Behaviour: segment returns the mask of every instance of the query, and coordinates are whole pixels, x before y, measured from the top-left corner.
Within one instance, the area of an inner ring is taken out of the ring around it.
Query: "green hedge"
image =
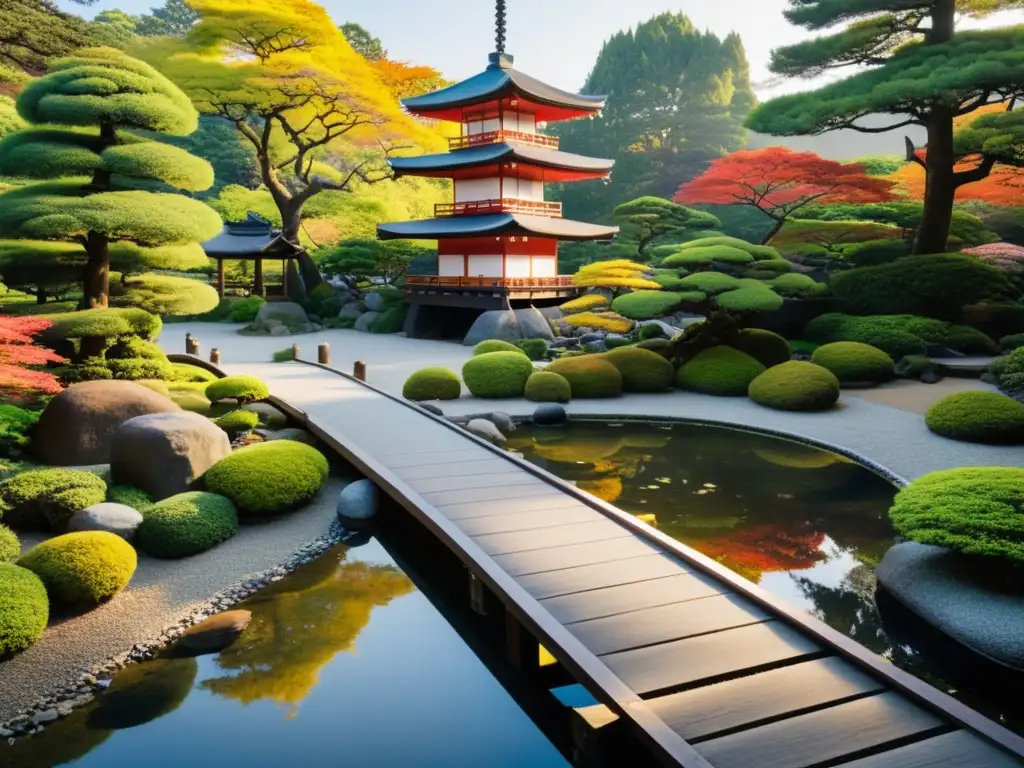
[[[675,267],[706,266],[715,263],[734,265],[741,265],[748,264],[754,261],[754,257],[746,251],[727,245],[696,245],[699,241],[694,241],[694,247],[686,248],[664,259],[661,263],[661,267]]]
[[[20,557],[20,542],[17,536],[12,530],[1,524],[0,525],[0,563],[13,563]]]
[[[255,296],[251,296],[231,302],[227,318],[229,322],[236,323],[252,323],[256,318],[260,309],[266,302],[262,297]]]
[[[3,587],[0,591],[0,659],[23,651],[41,638],[47,626],[49,615],[49,605],[45,586],[38,576],[26,569],[6,562],[0,562],[0,583]]]
[[[526,339],[519,342],[519,348],[533,361],[541,361],[545,360],[548,349],[548,342],[543,339]]]
[[[314,498],[328,476],[329,466],[326,458],[317,450],[301,443],[287,440],[277,440],[240,448],[213,465],[204,476],[206,487],[210,492],[226,497],[234,503],[241,518],[262,517],[280,514],[303,506]]]
[[[1024,566],[1024,539],[1020,536],[1024,528],[1024,469],[1017,467],[970,467],[945,470],[925,475],[898,492],[890,510],[890,517],[896,531],[906,538],[925,544],[939,546],[976,556],[992,558]]]
[[[799,361],[790,361],[770,368],[751,382],[748,393],[753,401],[765,407],[789,411],[821,411],[830,409],[837,403],[840,393],[840,383],[833,373],[822,367],[809,362]]]
[[[124,505],[132,508],[137,511],[142,512],[153,504],[153,499],[144,491],[136,487],[128,485],[114,485],[107,488],[107,501]]]
[[[832,372],[839,380],[841,384],[854,383],[881,383],[891,380],[895,374],[893,359],[886,353],[875,347],[857,342],[834,342],[819,347],[812,355],[811,362],[821,366]]]
[[[885,315],[862,317],[837,313],[827,313],[807,323],[803,333],[806,338],[821,344],[842,341],[854,341],[864,343],[881,349],[895,359],[914,354],[925,354],[928,344],[944,344],[947,333],[947,324],[939,320],[911,315]]]
[[[472,350],[472,356],[477,356],[494,352],[516,352],[521,354],[525,354],[523,350],[517,345],[502,340],[490,339],[478,343]]]
[[[617,368],[622,376],[623,391],[627,392],[648,393],[663,392],[672,388],[674,372],[672,364],[663,356],[652,351],[635,347],[624,347],[609,351],[604,357]]]
[[[997,354],[998,346],[995,341],[979,330],[966,325],[952,325],[947,330],[945,345],[956,351],[969,355],[987,356]]]
[[[969,442],[989,444],[1024,444],[1024,405],[1007,396],[995,392],[977,391],[966,391],[947,395],[933,404],[928,410],[925,417],[928,428],[938,434],[951,439]]]
[[[240,404],[250,403],[267,399],[270,393],[267,385],[258,378],[246,376],[231,376],[219,379],[210,383],[205,390],[206,397],[212,402],[228,399],[236,400]]]
[[[765,370],[765,366],[751,356],[731,347],[719,346],[704,350],[682,365],[676,373],[675,382],[680,388],[718,396],[745,396],[751,382]]]
[[[179,558],[191,556],[210,549],[234,535],[238,528],[238,515],[234,504],[225,497],[205,492],[185,492],[160,501],[146,509],[143,522],[136,531],[136,544],[145,553],[157,558]]]
[[[465,363],[462,369],[462,378],[466,386],[475,397],[492,399],[521,397],[524,393],[526,382],[534,370],[532,363],[522,350],[513,347],[514,351],[498,351],[476,354]]]
[[[260,422],[258,414],[254,412],[237,409],[217,418],[214,423],[221,429],[230,434],[250,432],[258,426]]]
[[[14,405],[0,404],[0,458],[17,459],[28,446],[32,431],[42,412],[26,410]]]
[[[777,260],[784,259],[781,253],[777,248],[770,246],[753,244],[739,238],[728,236],[715,236],[690,241],[677,247],[680,251],[711,246],[726,246],[742,250],[750,254],[756,261]]]
[[[783,296],[789,298],[803,299],[818,298],[829,293],[828,285],[816,281],[806,275],[797,273],[791,273],[778,276],[769,282],[771,289]]]
[[[623,391],[623,379],[619,370],[606,359],[604,355],[584,355],[575,357],[562,358],[554,361],[545,368],[547,372],[559,374],[569,382],[572,398],[603,398],[620,396]]]
[[[132,546],[119,536],[105,531],[84,531],[64,534],[38,544],[20,558],[17,564],[30,570],[41,579],[52,601],[79,608],[89,608],[108,600],[121,591],[129,582],[137,564],[137,555]]]
[[[48,468],[20,473],[0,484],[0,517],[19,528],[38,528],[46,526],[55,531],[63,531],[73,513],[104,501],[106,497],[106,485],[101,478],[91,472],[61,468]]]
[[[612,310],[625,317],[636,320],[643,320],[655,318],[670,314],[678,308],[682,301],[679,294],[666,291],[638,290],[618,296],[612,303]]]
[[[789,361],[792,356],[790,344],[784,337],[767,330],[752,328],[748,328],[740,331],[735,338],[730,341],[729,346],[747,354],[755,359],[767,368]]]
[[[689,275],[682,279],[685,289],[713,295],[736,289],[740,286],[740,279],[720,272],[705,272]]]
[[[460,398],[462,389],[460,380],[457,374],[447,368],[439,367],[428,367],[417,371],[410,375],[403,387],[403,396],[407,399],[414,401],[443,400],[455,400]]]
[[[401,332],[404,328],[405,323],[408,310],[408,305],[401,303],[387,308],[374,320],[369,329],[371,333],[380,334],[392,334]]]
[[[128,337],[119,341],[106,351],[105,357],[108,361],[118,359],[122,360],[133,359],[161,361],[167,363],[167,357],[160,346],[154,342],[137,337]]]
[[[998,346],[998,350],[1004,353],[1012,351],[1019,348],[1024,347],[1024,333],[1017,333],[1004,336],[999,340]]]
[[[567,379],[557,373],[546,370],[534,372],[527,381],[524,394],[527,400],[535,402],[543,402],[566,403],[571,399],[571,387]]]

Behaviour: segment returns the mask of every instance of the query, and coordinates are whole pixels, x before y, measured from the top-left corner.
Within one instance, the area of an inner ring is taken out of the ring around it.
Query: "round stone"
[[[337,507],[337,514],[341,517],[356,520],[363,520],[368,519],[376,515],[378,507],[378,489],[368,478],[351,482],[340,492]]]
[[[465,426],[465,429],[476,436],[494,443],[502,443],[506,442],[506,438],[496,426],[493,422],[487,419],[478,418],[470,420]]]
[[[67,524],[70,531],[104,531],[116,534],[129,542],[133,540],[136,530],[143,520],[142,514],[133,508],[122,504],[107,502],[103,502],[74,513]]]
[[[556,426],[564,424],[568,419],[568,415],[564,407],[560,405],[552,403],[547,403],[538,406],[533,412],[532,419],[533,424],[540,426]]]
[[[251,612],[246,610],[228,610],[214,615],[187,630],[181,639],[180,646],[185,650],[194,655],[217,653],[229,647],[248,626],[251,619]]]

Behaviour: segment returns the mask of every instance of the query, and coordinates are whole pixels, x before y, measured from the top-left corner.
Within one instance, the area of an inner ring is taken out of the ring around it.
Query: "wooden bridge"
[[[479,439],[405,401],[322,365],[304,364],[246,366],[245,372],[266,379],[278,405],[368,476],[444,544],[470,570],[472,595],[491,594],[503,605],[509,661],[525,671],[539,663],[540,644],[602,704],[580,711],[588,723],[614,723],[637,737],[662,764],[692,768],[999,768],[1024,765],[1024,740],[916,678],[896,668],[808,614],[791,607],[708,558],[542,470]]]

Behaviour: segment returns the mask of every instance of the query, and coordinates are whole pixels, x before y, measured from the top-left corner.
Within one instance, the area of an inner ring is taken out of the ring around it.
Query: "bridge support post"
[[[574,764],[583,768],[607,768],[635,760],[637,754],[642,753],[642,747],[632,742],[625,733],[619,716],[601,703],[593,706],[574,708],[570,714]]]
[[[185,354],[198,355],[199,353],[199,341],[189,333],[186,333],[185,340]]]
[[[506,653],[508,662],[518,673],[538,673],[540,666],[540,646],[538,642],[522,624],[512,612],[506,609],[505,614],[505,625]]]
[[[221,356],[218,348],[212,348],[210,355],[210,362],[215,365],[220,365]]]
[[[330,348],[328,343],[321,343],[318,347],[318,363],[326,366],[330,364]]]
[[[354,363],[353,376],[358,380],[364,382],[366,381],[366,363],[363,361],[357,361]]]
[[[485,592],[486,592],[483,582],[479,579],[471,572],[469,572],[469,586],[470,606],[472,611],[481,616],[487,616]]]
[[[298,344],[292,344],[292,360],[300,360],[300,349]]]

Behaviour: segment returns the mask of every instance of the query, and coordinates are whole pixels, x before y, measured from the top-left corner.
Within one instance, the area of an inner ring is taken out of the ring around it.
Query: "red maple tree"
[[[679,204],[735,204],[755,207],[773,220],[774,225],[760,242],[767,243],[798,210],[812,203],[857,203],[884,202],[893,199],[893,181],[868,176],[864,165],[859,163],[841,163],[823,158],[811,152],[795,152],[783,147],[769,147],[758,150],[739,151],[713,161],[702,175],[681,185],[674,198]]]
[[[41,318],[8,316],[0,316],[0,399],[4,402],[24,403],[42,395],[59,393],[62,388],[56,376],[34,368],[49,363],[62,363],[68,361],[50,350],[35,344],[33,336],[51,326],[50,321]]]

